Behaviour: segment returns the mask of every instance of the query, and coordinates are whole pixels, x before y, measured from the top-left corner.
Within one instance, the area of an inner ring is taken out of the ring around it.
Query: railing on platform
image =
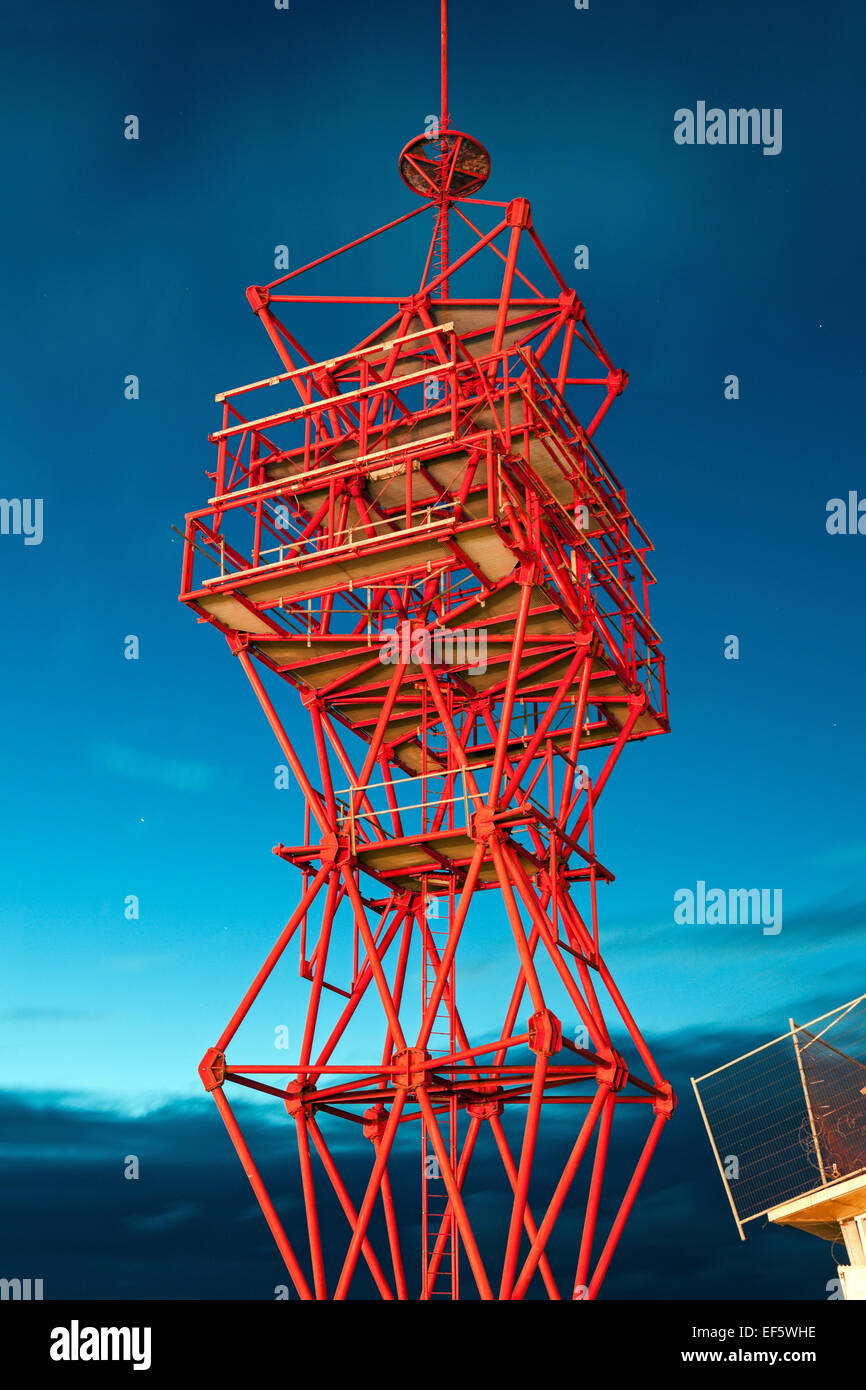
[[[866,1171],[866,999],[864,995],[806,1024],[797,1026],[792,1019],[787,1033],[692,1082],[739,1232],[745,1238],[743,1227],[781,1203]]]

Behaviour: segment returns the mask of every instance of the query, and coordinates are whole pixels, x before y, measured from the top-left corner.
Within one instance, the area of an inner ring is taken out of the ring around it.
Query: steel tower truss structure
[[[297,876],[297,901],[287,923],[199,1073],[215,1100],[301,1299],[343,1299],[364,1291],[395,1299],[472,1296],[484,1299],[595,1298],[674,1099],[601,957],[595,889],[613,876],[595,852],[595,810],[625,745],[668,729],[663,656],[648,610],[650,544],[593,437],[625,383],[534,229],[527,200],[500,203],[473,198],[490,170],[486,150],[449,123],[443,15],[443,114],[439,131],[411,142],[400,158],[404,179],[424,200],[415,210],[311,265],[317,266],[428,211],[434,231],[417,292],[380,296],[299,294],[304,267],[246,293],[280,360],[278,375],[222,393],[212,498],[186,519],[182,601],[224,634],[269,722],[304,803],[304,842],[275,848]],[[227,1099],[230,1083],[276,1097],[295,1131],[306,1228],[288,1238]],[[295,937],[309,997],[294,1056],[281,1065],[228,1062],[235,1034]],[[371,325],[357,345],[325,361],[313,361],[289,328],[292,305],[355,305]],[[649,1118],[605,1232],[598,1216],[615,1110]],[[500,1003],[457,980],[477,920],[504,933],[494,967],[512,974]],[[407,1258],[393,1164],[408,1143],[420,1165],[420,1284]],[[559,1289],[547,1247],[559,1216],[577,1227],[569,1286]],[[556,1135],[566,1160],[540,1198],[532,1167]],[[470,289],[483,257],[499,267],[498,292],[485,299]],[[343,1246],[321,1232],[323,1191],[342,1213]],[[472,233],[469,248],[451,257],[449,215]],[[288,728],[306,710],[308,766]],[[564,397],[573,386],[591,403],[583,426]],[[472,1158],[487,1145],[483,1190],[472,1190]],[[502,1179],[491,1227],[491,1162]],[[344,1174],[367,1162],[361,1187]]]

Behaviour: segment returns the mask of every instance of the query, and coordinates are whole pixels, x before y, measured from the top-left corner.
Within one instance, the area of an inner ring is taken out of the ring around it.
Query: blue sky
[[[44,498],[43,544],[0,536],[5,667],[0,696],[4,741],[1,1044],[7,1100],[121,1118],[199,1102],[195,1065],[230,1013],[293,905],[293,871],[268,852],[299,829],[294,794],[273,789],[273,738],[222,643],[177,604],[182,547],[170,528],[207,497],[214,391],[271,373],[274,353],[244,300],[245,285],[274,279],[273,246],[286,243],[295,266],[405,212],[413,203],[396,172],[397,153],[438,106],[435,17],[432,8],[293,0],[290,11],[222,3],[46,6],[7,18],[0,101],[11,133],[4,166],[10,209],[0,228],[6,272],[3,495]],[[862,608],[866,537],[827,535],[826,502],[866,486],[862,455],[862,182],[856,173],[865,20],[853,4],[616,5],[545,0],[528,10],[475,0],[453,18],[451,87],[453,119],[492,150],[491,198],[530,197],[535,224],[630,384],[597,436],[656,547],[653,617],[667,647],[672,735],[627,749],[598,814],[598,848],[618,877],[600,896],[607,961],[644,1031],[672,1060],[685,1112],[687,1076],[784,1029],[864,990],[865,744],[859,714],[866,673]],[[783,108],[784,150],[676,146],[673,112],[697,104]],[[673,893],[696,884],[783,889],[783,931],[674,924]],[[353,273],[374,294],[415,287],[422,233],[408,230],[358,256]],[[657,1160],[660,1183],[695,1163],[704,1167],[699,1207],[726,1214],[709,1151],[687,1122],[667,1133]],[[244,1037],[262,1053],[294,996],[289,985]],[[353,329],[336,315],[310,334],[325,355],[348,347]],[[804,1269],[820,1249],[803,1238],[789,1247]],[[590,246],[589,270],[569,270],[577,243]],[[140,116],[140,141],[122,139],[126,114]],[[141,399],[124,400],[126,374],[140,376]],[[140,637],[140,660],[123,659],[125,635]],[[740,660],[724,660],[726,635],[740,637]],[[739,375],[740,400],[724,400],[727,374]],[[140,897],[140,920],[124,919],[126,895]]]

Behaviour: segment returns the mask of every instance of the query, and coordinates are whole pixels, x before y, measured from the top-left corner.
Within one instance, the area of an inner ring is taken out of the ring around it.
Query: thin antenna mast
[[[440,113],[438,118],[428,118],[426,131],[408,143],[400,155],[400,175],[411,190],[431,202],[435,210],[430,261],[424,272],[432,268],[435,284],[434,297],[440,301],[447,301],[451,292],[447,272],[450,262],[450,210],[452,202],[468,197],[482,187],[490,174],[490,155],[479,141],[452,127],[449,105],[448,43],[448,0],[440,0]]]
[[[448,100],[448,17],[447,0],[441,0],[441,112],[440,129],[443,131],[447,129],[449,123]]]
[[[448,9],[447,0],[441,0],[441,101],[439,134],[440,138],[440,204],[438,218],[440,273],[445,271],[449,263],[450,251],[450,208],[448,167],[450,151],[446,136],[449,123],[448,100]],[[446,277],[441,283],[440,298],[444,300],[449,297],[449,283]]]

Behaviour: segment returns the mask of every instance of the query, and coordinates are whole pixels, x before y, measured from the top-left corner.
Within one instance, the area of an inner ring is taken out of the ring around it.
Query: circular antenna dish
[[[482,187],[489,177],[491,165],[489,153],[480,142],[458,131],[449,130],[441,136],[420,135],[411,140],[401,153],[399,164],[401,177],[412,191],[424,198],[439,198],[444,191],[454,198],[467,197]]]

